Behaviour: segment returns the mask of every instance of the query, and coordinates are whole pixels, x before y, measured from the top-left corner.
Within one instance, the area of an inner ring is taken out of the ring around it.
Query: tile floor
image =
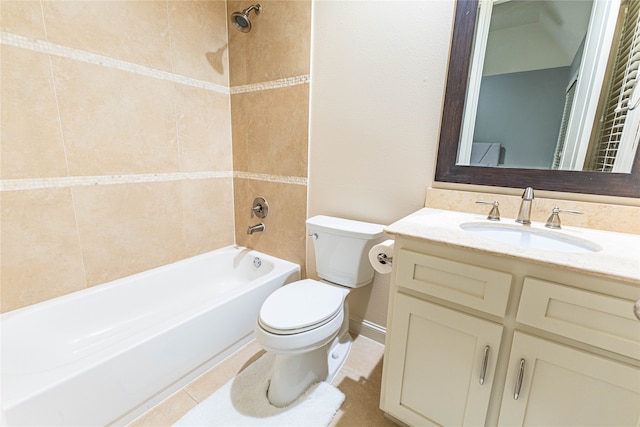
[[[331,423],[331,427],[390,427],[397,425],[385,418],[383,413],[379,408],[380,389],[384,346],[366,337],[356,336],[351,351],[345,364],[332,383],[346,395],[345,401]],[[254,361],[264,354],[264,349],[254,340],[172,396],[130,424],[129,427],[148,427],[169,426],[231,379]]]

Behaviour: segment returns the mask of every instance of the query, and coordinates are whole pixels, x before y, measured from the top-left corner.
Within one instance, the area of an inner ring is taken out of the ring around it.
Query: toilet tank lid
[[[307,226],[313,230],[319,230],[333,234],[345,235],[365,239],[372,239],[384,236],[384,225],[353,220],[321,215],[309,218],[306,222]]]

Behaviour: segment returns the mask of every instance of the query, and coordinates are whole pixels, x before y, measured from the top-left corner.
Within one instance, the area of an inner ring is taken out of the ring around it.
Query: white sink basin
[[[537,229],[520,225],[497,224],[481,223],[462,223],[459,228],[481,237],[520,247],[557,252],[586,253],[598,252],[602,249],[598,244],[572,236],[549,230]]]

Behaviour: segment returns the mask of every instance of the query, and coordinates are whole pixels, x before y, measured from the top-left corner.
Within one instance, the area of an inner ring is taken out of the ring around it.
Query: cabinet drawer
[[[582,342],[640,360],[640,323],[633,314],[634,301],[601,294],[527,277],[525,279],[517,316],[517,322],[538,328]]]
[[[397,285],[402,287],[426,294],[502,317],[505,313],[508,300],[512,277],[510,274],[470,265],[411,251],[401,248],[398,255]]]

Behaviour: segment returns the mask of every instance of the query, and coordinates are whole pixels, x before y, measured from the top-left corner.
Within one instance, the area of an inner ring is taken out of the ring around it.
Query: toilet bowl
[[[305,279],[286,285],[272,293],[262,305],[255,330],[256,339],[264,349],[276,355],[268,392],[269,402],[275,406],[282,407],[291,403],[312,384],[321,381],[331,381],[345,361],[351,345],[351,337],[348,332],[349,314],[346,298],[352,288],[368,285],[372,281],[374,273],[367,256],[369,249],[384,237],[382,225],[324,216],[316,216],[306,221],[314,241],[317,270],[321,280]]]

